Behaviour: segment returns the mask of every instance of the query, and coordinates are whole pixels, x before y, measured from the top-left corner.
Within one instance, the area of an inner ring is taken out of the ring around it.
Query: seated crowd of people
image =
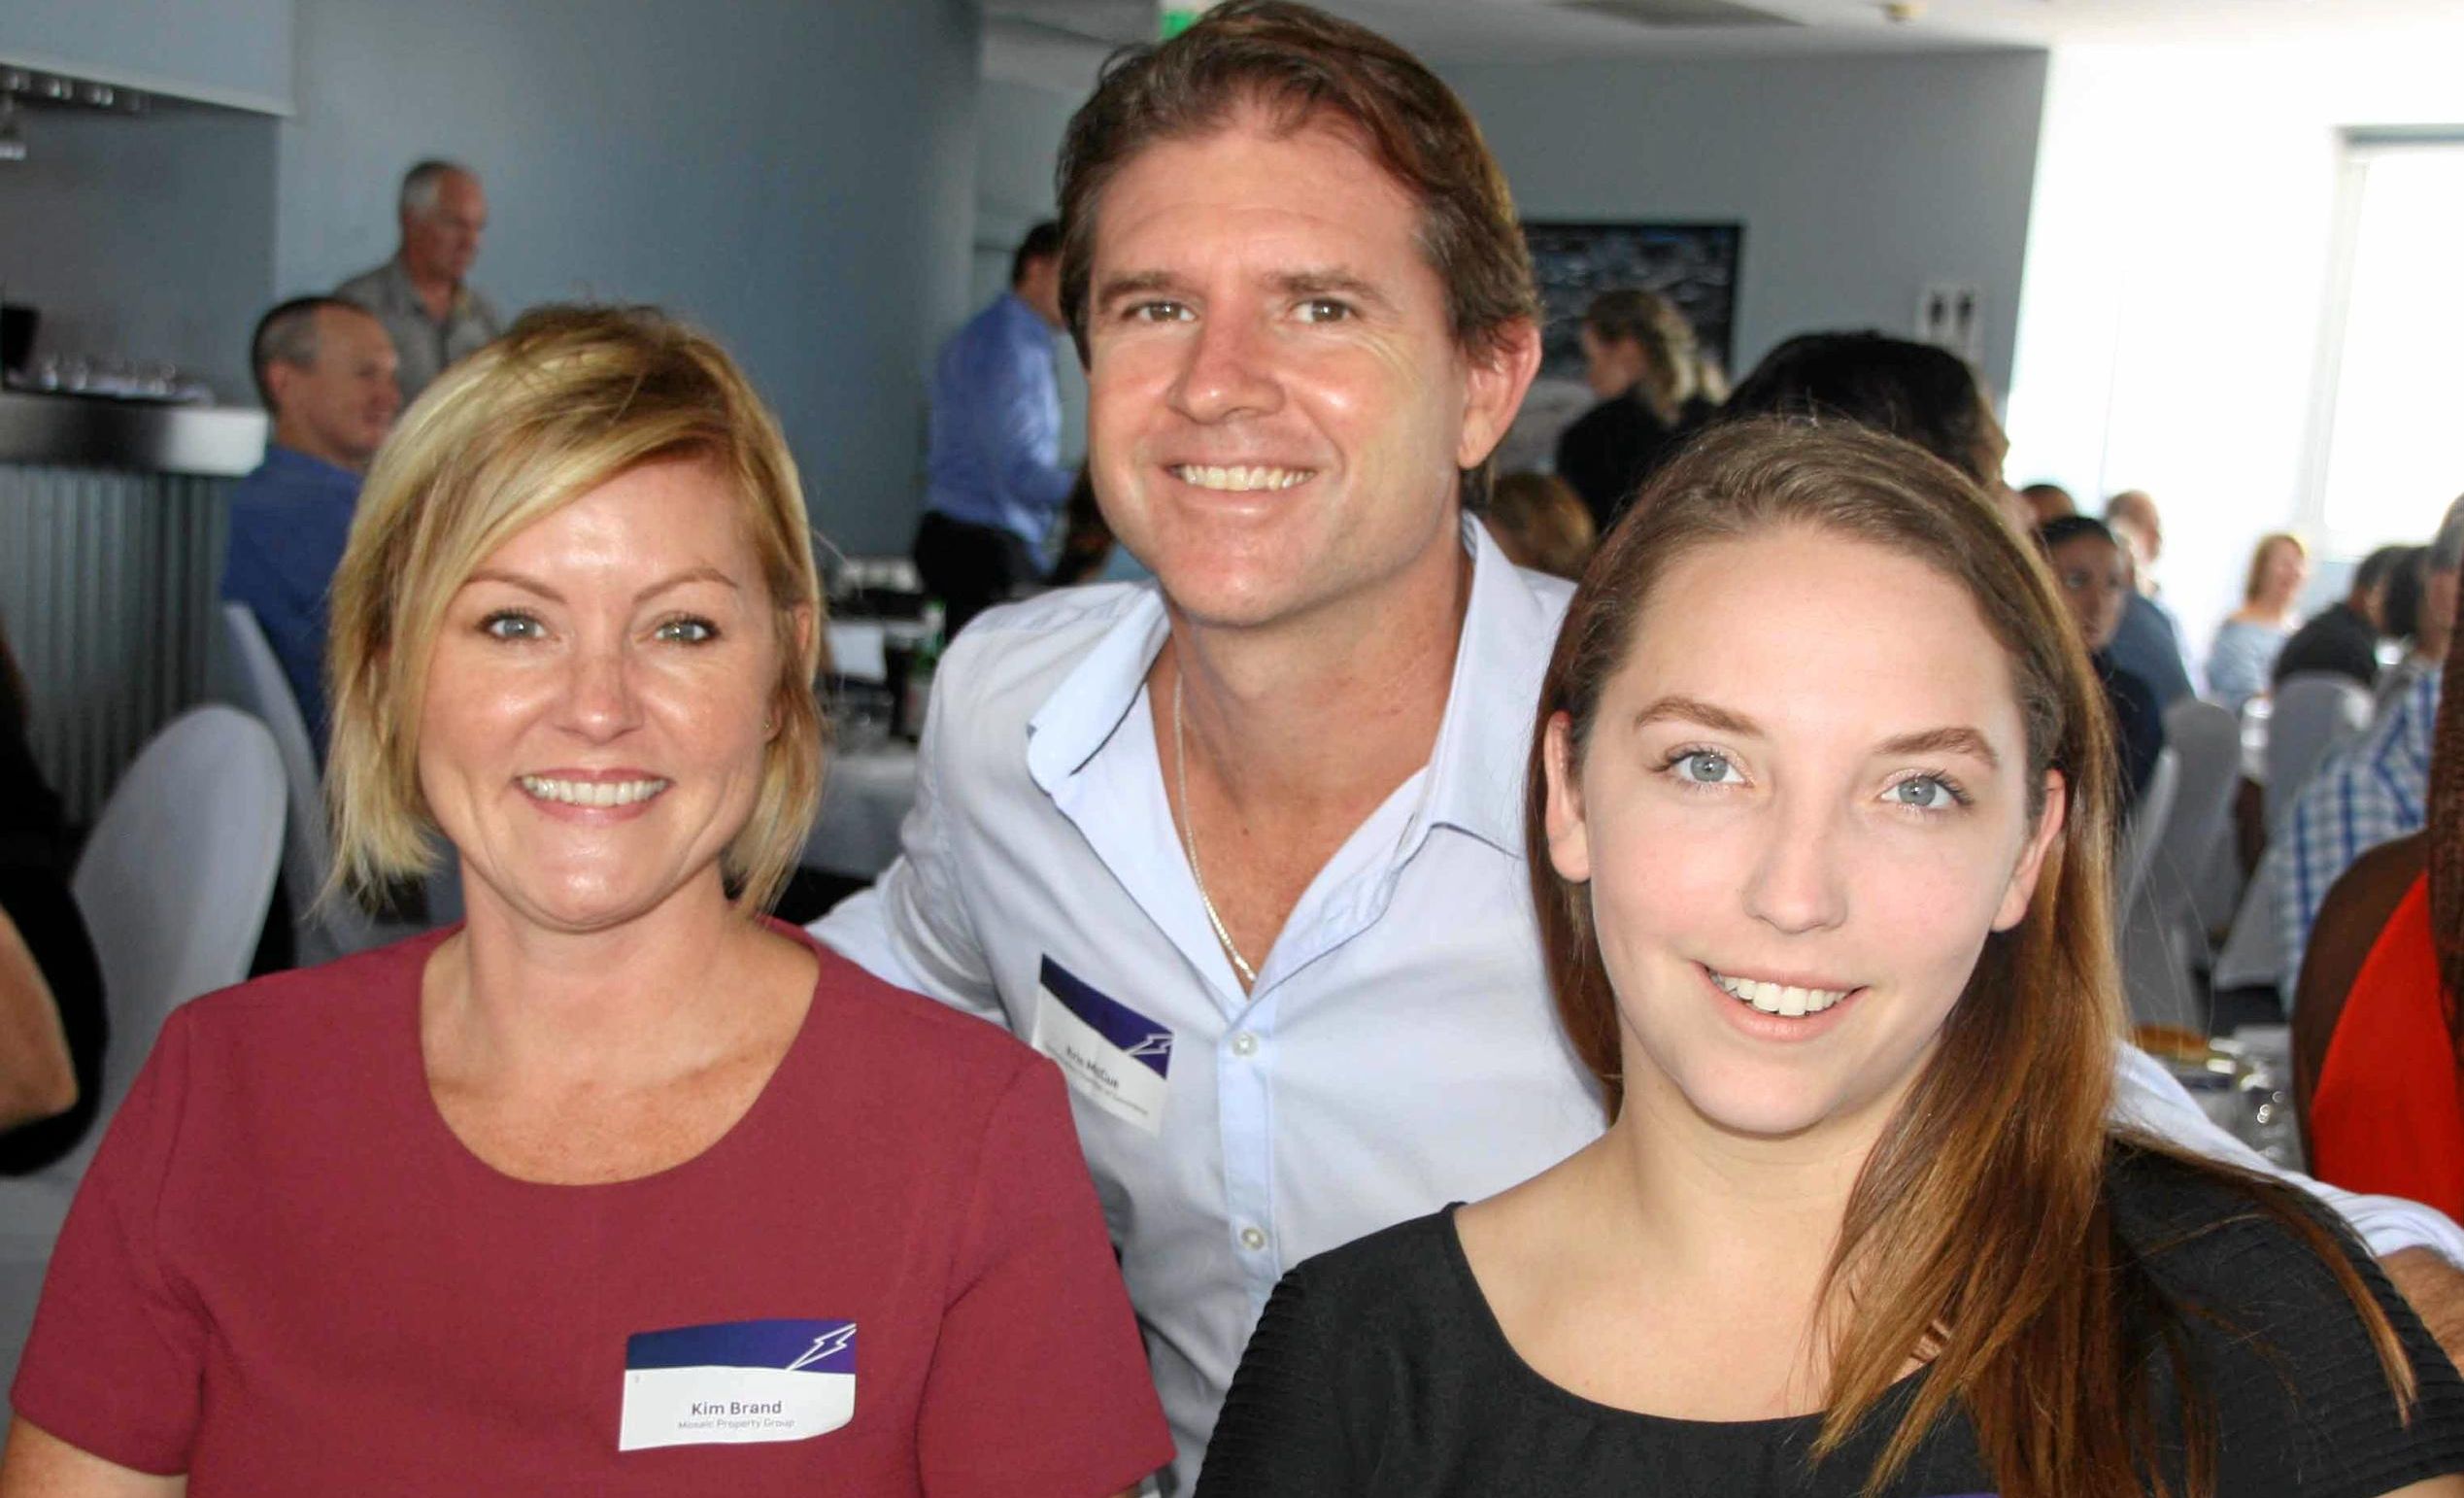
[[[15,1380],[0,1498],[328,1491],[1132,1495],[1570,1494],[2464,1498],[2464,702],[2447,694],[2464,500],[2423,548],[2371,558],[2347,599],[2296,627],[2311,554],[2288,532],[2262,539],[2203,674],[2228,707],[2340,670],[2378,706],[2293,800],[2258,869],[2299,906],[2297,1044],[2317,1175],[2289,1173],[2223,1131],[2128,1034],[2114,868],[2178,701],[2203,688],[2151,577],[2164,533],[2144,494],[2081,516],[2060,491],[2005,484],[2007,438],[1976,372],[1946,351],[1868,331],[1793,336],[1724,393],[1671,304],[1641,289],[1602,297],[1581,328],[1598,405],[1565,431],[1554,475],[1487,471],[1540,364],[1540,309],[1514,207],[1465,106],[1408,51],[1294,0],[1236,0],[1108,67],[1063,142],[1059,213],[938,364],[920,568],[953,598],[897,862],[806,928],[773,918],[829,771],[827,610],[799,477],[772,413],[718,342],[657,310],[543,306],[505,327],[464,283],[486,211],[471,174],[427,162],[403,187],[403,254],[389,268],[266,314],[252,351],[273,445],[235,499],[227,589],[264,627],[321,754],[342,897],[374,901],[455,861],[462,921],[200,999],[175,1012],[80,1183]],[[54,1064],[0,1100],[1,1126],[89,1091],[100,1004],[90,950],[46,952],[65,838],[55,808],[0,827],[0,1021]],[[1034,356],[1066,331],[1088,370],[1089,456],[1065,465]],[[21,697],[0,652],[0,758],[28,774]],[[1076,587],[1115,539],[1150,577]]]

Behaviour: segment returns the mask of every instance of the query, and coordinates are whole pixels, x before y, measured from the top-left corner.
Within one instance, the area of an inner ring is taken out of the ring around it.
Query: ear
[[[1476,467],[1490,456],[1508,429],[1536,375],[1541,357],[1541,338],[1537,324],[1527,319],[1517,319],[1498,329],[1488,348],[1467,358],[1467,402],[1455,463],[1460,470]]]
[[[2061,771],[2049,768],[2045,774],[2042,811],[2011,875],[1991,929],[2001,933],[2012,929],[2025,917],[2048,852],[2065,825],[2067,810],[2067,786]]]
[[[1559,876],[1578,884],[1590,880],[1592,869],[1578,777],[1580,768],[1574,755],[1570,715],[1560,710],[1549,718],[1544,736],[1544,768],[1546,780],[1545,825],[1550,862]]]
[[[269,406],[269,415],[277,415],[285,405],[289,392],[307,371],[280,357],[269,360],[264,366],[263,375]]]

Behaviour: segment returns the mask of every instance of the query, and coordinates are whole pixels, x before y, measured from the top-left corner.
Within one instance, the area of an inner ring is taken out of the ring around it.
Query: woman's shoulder
[[[2175,1377],[2186,1374],[2212,1404],[2221,1470],[2217,1491],[2284,1493],[2302,1498],[2373,1498],[2423,1478],[2464,1471],[2464,1381],[2350,1230],[2307,1194],[2283,1182],[2250,1177],[2126,1143],[2117,1145],[2108,1190],[2120,1233],[2171,1308],[2179,1335]],[[2372,1320],[2382,1319],[2416,1388],[2407,1410],[2388,1375]]]
[[[392,1001],[415,1002],[427,960],[452,930],[441,929],[312,967],[268,972],[179,1004],[165,1024],[178,1026],[191,1043],[223,1042],[256,1051],[294,1052],[298,1047],[363,1036],[368,1026],[388,1023],[398,1011]]]
[[[798,929],[782,928],[812,950],[818,965],[815,1001],[829,1006],[831,1028],[840,1044],[855,1044],[867,1068],[932,1077],[939,1088],[957,1084],[998,1086],[1041,1058],[1029,1046],[1003,1027],[885,981]]]
[[[1312,1322],[1337,1345],[1392,1345],[1400,1341],[1435,1351],[1461,1339],[1487,1313],[1463,1254],[1454,1220],[1454,1207],[1384,1228],[1302,1261],[1286,1275],[1277,1294],[1300,1303]]]

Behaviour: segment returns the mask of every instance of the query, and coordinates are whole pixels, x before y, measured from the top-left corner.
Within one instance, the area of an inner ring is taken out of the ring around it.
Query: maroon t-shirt
[[[1130,1485],[1173,1455],[1055,1068],[999,1030],[876,981],[825,949],[809,1016],[762,1093],[729,1132],[693,1160],[638,1180],[584,1187],[518,1182],[472,1156],[436,1112],[421,1059],[419,984],[435,935],[307,971],[268,976],[175,1012],[87,1175],[62,1235],[13,1395],[20,1415],[79,1447],[142,1472],[188,1474],[190,1494],[386,1493],[990,1495],[1093,1498]],[[625,1401],[681,1388],[694,1399],[652,1420],[679,1444],[619,1450]],[[842,1425],[798,1436],[816,1417],[759,1410],[784,1385],[789,1405],[853,1401]]]

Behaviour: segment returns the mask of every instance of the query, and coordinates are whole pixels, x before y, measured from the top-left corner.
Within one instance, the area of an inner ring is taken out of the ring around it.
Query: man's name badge
[[[856,1322],[843,1320],[759,1319],[644,1332],[627,1337],[619,1448],[628,1450],[686,1445],[783,1442],[808,1439],[845,1426],[853,1416],[856,1395]]]
[[[1161,1133],[1173,1038],[1172,1031],[1099,992],[1046,956],[1041,965],[1038,1000],[1030,1044],[1060,1066],[1074,1090],[1097,1106],[1153,1136]]]

